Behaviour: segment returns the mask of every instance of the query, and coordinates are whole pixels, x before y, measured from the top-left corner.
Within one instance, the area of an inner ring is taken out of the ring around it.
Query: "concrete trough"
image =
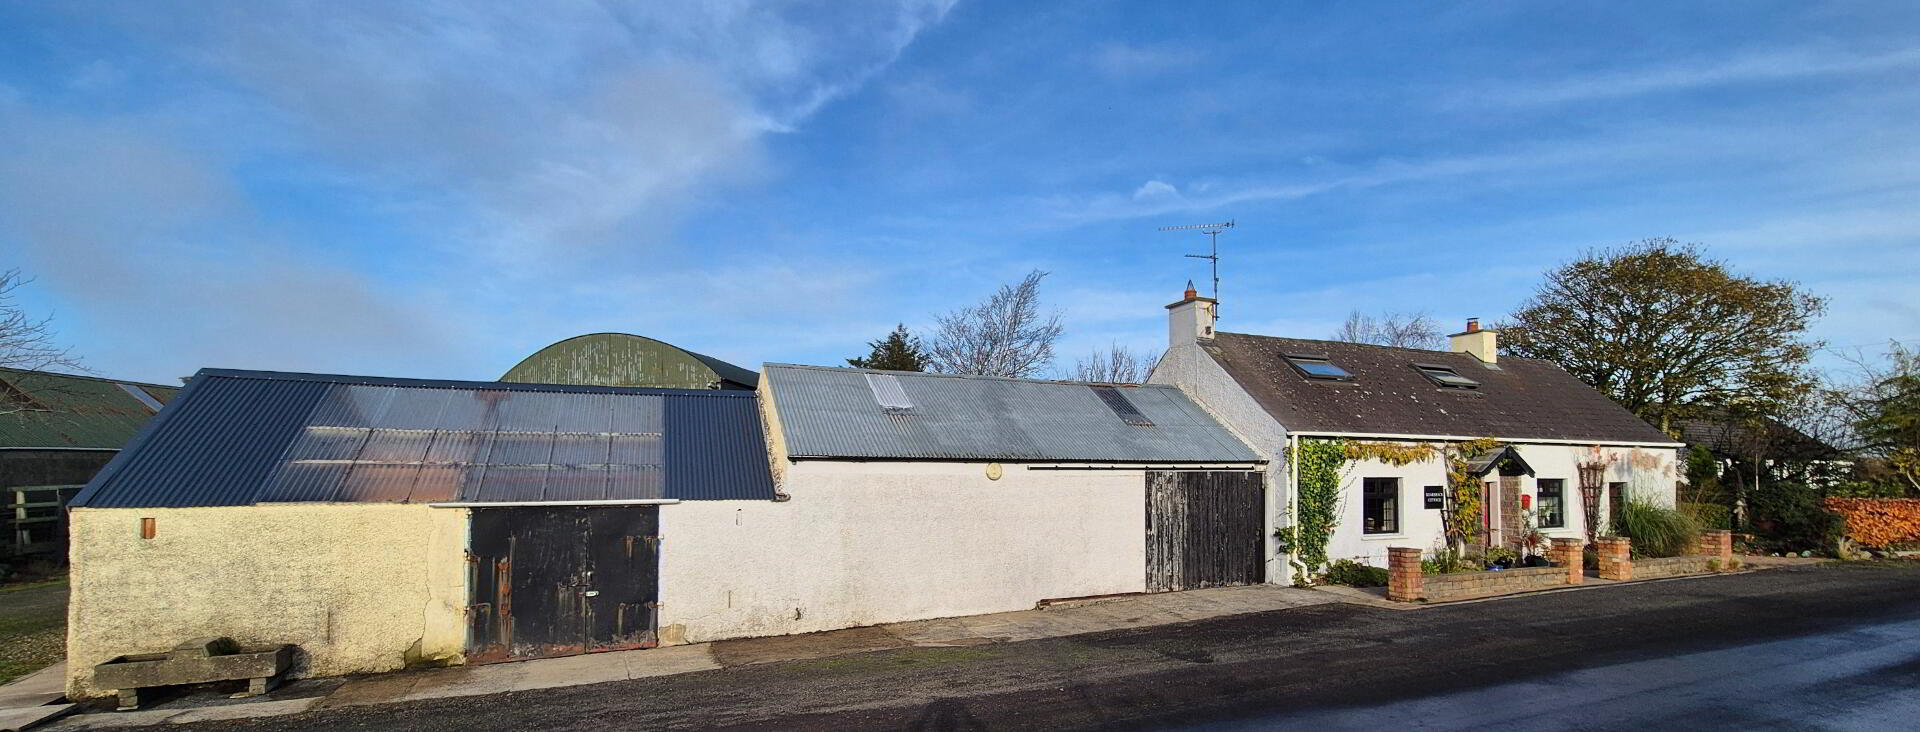
[[[285,645],[255,649],[241,649],[231,638],[200,638],[182,643],[166,653],[123,655],[94,667],[94,677],[100,688],[117,690],[120,710],[138,709],[142,690],[159,687],[243,680],[250,682],[247,690],[235,697],[266,694],[292,664],[295,645]]]

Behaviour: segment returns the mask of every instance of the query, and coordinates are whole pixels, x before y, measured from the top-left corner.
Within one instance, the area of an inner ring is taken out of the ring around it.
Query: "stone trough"
[[[287,645],[256,649],[242,649],[230,638],[211,637],[190,640],[165,653],[123,655],[95,666],[95,680],[99,687],[117,689],[120,711],[138,709],[142,690],[157,687],[243,680],[249,681],[248,689],[235,697],[259,695],[269,691],[291,665],[295,646]]]

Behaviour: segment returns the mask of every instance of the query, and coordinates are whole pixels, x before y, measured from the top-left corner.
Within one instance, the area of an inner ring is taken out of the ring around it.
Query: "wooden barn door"
[[[470,589],[468,661],[476,663],[570,655],[602,650],[648,647],[656,644],[658,541],[658,506],[619,506],[615,507],[520,507],[475,509],[470,532]]]
[[[1239,471],[1149,471],[1146,480],[1147,552],[1146,583],[1148,591],[1168,591],[1260,583],[1263,579],[1264,482],[1260,473]]]

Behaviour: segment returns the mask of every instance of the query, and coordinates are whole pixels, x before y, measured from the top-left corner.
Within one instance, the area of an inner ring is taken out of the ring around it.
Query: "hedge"
[[[1848,538],[1862,546],[1883,548],[1902,543],[1920,542],[1920,499],[1827,498],[1824,504],[1828,509],[1843,516],[1846,521]]]

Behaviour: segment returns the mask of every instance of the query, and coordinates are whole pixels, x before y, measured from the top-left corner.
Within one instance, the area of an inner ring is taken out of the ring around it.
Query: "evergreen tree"
[[[848,359],[846,363],[857,368],[903,371],[924,371],[927,364],[927,359],[921,340],[911,334],[903,324],[898,324],[896,329],[882,339],[870,342],[871,352],[867,357]]]

